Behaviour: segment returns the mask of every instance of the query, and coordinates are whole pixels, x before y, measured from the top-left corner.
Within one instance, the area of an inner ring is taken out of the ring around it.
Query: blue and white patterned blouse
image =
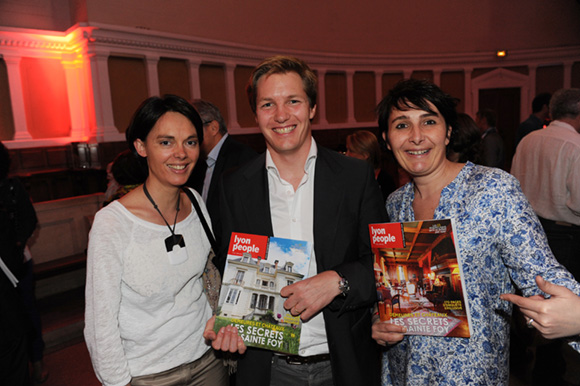
[[[580,286],[567,271],[554,258],[542,228],[532,208],[522,192],[518,180],[502,170],[475,165],[468,162],[454,180],[442,190],[439,204],[434,213],[434,219],[455,218],[457,227],[455,232],[463,258],[463,271],[473,327],[473,335],[469,338],[459,338],[408,336],[385,352],[383,358],[382,385],[508,385],[509,323],[512,311],[511,303],[500,299],[500,294],[514,292],[512,281],[528,296],[539,293],[535,280],[536,275],[540,274],[548,281],[565,286],[580,294]],[[387,208],[391,221],[415,221],[412,205],[414,197],[414,183],[410,182],[392,194],[387,201]]]

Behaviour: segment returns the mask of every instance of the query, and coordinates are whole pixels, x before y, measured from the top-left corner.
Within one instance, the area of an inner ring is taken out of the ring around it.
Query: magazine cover
[[[220,328],[229,324],[236,326],[242,338],[247,346],[261,348],[293,355],[298,353],[301,329],[301,322],[299,316],[293,316],[282,307],[286,298],[280,297],[280,290],[284,287],[307,277],[312,250],[311,242],[241,233],[232,233],[223,277],[214,330],[218,332]]]
[[[375,224],[369,224],[369,230],[374,258],[374,265],[380,320],[406,326],[408,335],[419,335],[461,337],[470,337],[472,333],[469,309],[465,294],[460,252],[454,234],[453,219]]]

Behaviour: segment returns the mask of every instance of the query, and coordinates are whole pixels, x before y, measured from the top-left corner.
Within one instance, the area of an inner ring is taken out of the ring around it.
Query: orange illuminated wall
[[[65,74],[60,60],[52,59],[24,57],[21,62],[22,84],[28,131],[33,139],[44,138],[66,137],[70,135],[71,125]]]

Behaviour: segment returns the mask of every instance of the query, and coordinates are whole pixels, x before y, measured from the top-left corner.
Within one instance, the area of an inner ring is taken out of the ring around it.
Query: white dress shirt
[[[271,215],[274,236],[307,241],[314,243],[313,224],[314,176],[317,153],[317,147],[315,142],[312,138],[311,147],[304,169],[305,173],[296,191],[290,183],[282,179],[269,151],[266,152],[266,164],[268,180]],[[300,341],[299,355],[306,356],[329,353],[323,314],[320,312],[302,325]],[[308,276],[311,277],[317,274],[317,266],[313,249],[312,253],[310,267]]]
[[[555,119],[547,128],[535,131],[524,137],[518,146],[513,160],[511,172],[520,182],[522,189],[538,216],[551,220],[564,222],[580,226],[580,134],[571,125]]]
[[[207,156],[206,162],[207,166],[206,172],[203,185],[202,192],[202,197],[205,203],[207,201],[209,188],[210,188],[211,181],[219,153],[223,144],[228,136],[227,132],[214,147]]]

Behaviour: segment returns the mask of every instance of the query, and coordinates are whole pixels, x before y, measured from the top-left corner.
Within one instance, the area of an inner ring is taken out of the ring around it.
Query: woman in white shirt
[[[144,183],[97,213],[89,236],[86,292],[85,337],[95,372],[100,381],[106,386],[139,385],[226,385],[228,380],[227,370],[202,337],[205,324],[213,314],[203,289],[202,275],[210,249],[210,243],[188,197],[182,189],[198,159],[203,135],[202,121],[193,107],[185,99],[169,95],[163,97],[150,97],[138,108],[126,133],[127,143],[136,153],[147,160],[149,175]],[[207,221],[209,217],[200,196],[194,192]]]

